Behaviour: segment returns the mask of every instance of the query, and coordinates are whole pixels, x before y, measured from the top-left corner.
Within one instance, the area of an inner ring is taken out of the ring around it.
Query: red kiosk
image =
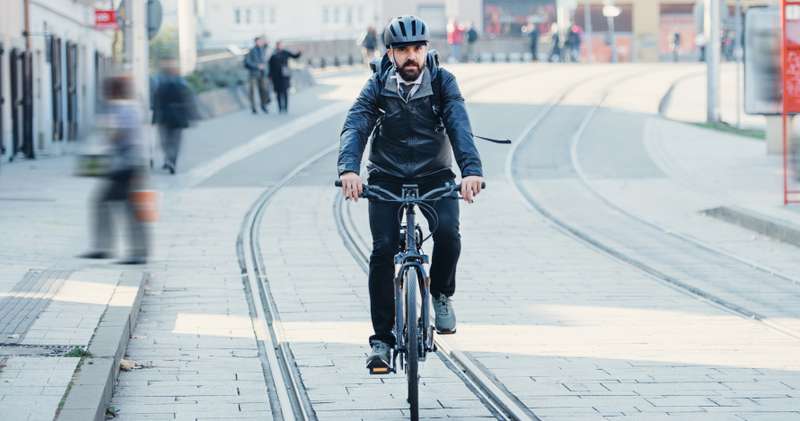
[[[800,203],[800,191],[790,185],[790,173],[798,175],[798,168],[789,168],[790,156],[793,152],[788,140],[788,115],[800,113],[800,0],[781,0],[781,9],[780,13],[781,25],[781,56],[782,96],[783,142],[784,204],[795,203]],[[792,162],[793,166],[797,166],[796,158]]]

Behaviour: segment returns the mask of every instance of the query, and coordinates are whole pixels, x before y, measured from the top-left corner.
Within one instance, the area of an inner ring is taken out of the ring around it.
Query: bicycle
[[[429,257],[422,252],[422,244],[430,238],[438,226],[438,218],[435,208],[429,203],[444,199],[463,199],[458,193],[461,188],[461,184],[447,183],[444,187],[436,188],[420,196],[418,184],[403,184],[400,196],[378,186],[364,184],[360,197],[370,200],[400,204],[398,215],[401,215],[399,252],[394,259],[397,269],[394,280],[395,322],[393,330],[396,339],[389,367],[370,368],[370,374],[383,374],[396,373],[399,367],[405,371],[408,381],[408,399],[412,421],[417,421],[419,417],[418,385],[419,381],[418,367],[419,361],[425,361],[428,352],[436,352],[436,347],[433,339],[434,329],[430,322],[430,279],[427,275],[424,265],[429,264]],[[422,228],[416,223],[416,207],[428,211],[432,218],[430,234],[423,238]],[[419,288],[421,302],[417,304],[417,288]],[[342,182],[337,180],[334,185],[341,188]],[[405,224],[402,223],[402,212],[405,217]]]

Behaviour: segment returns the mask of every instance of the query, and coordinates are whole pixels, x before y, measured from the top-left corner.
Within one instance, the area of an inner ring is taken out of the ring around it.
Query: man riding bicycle
[[[348,113],[341,134],[338,168],[344,196],[356,201],[364,188],[359,174],[361,161],[367,142],[372,139],[368,167],[368,182],[399,195],[403,184],[418,184],[421,195],[454,180],[451,155],[455,156],[462,175],[461,194],[469,204],[481,190],[482,164],[473,140],[469,118],[455,76],[439,66],[435,53],[428,51],[428,28],[422,20],[411,15],[393,18],[383,33],[387,50],[374,74],[367,82]],[[394,320],[394,255],[398,252],[399,236],[398,204],[373,201],[369,203],[369,219],[373,242],[369,274],[369,288],[374,335],[368,338],[372,349],[367,359],[367,368],[390,367],[390,351],[396,340],[392,332]],[[461,247],[459,229],[459,206],[457,200],[442,199],[433,204],[438,214],[438,228],[433,234],[434,244],[430,274],[436,330],[440,333],[456,333],[456,320],[451,298],[455,291],[455,274]],[[429,223],[432,216],[426,213]]]

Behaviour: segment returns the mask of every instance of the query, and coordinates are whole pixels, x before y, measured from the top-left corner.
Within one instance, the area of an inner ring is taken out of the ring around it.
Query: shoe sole
[[[449,335],[454,334],[456,333],[456,329],[448,330],[444,330],[436,329],[437,333],[441,335]]]

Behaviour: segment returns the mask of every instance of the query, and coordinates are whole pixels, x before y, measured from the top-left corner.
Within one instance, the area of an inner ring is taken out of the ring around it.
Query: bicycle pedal
[[[378,375],[389,374],[392,370],[388,367],[373,367],[368,369],[371,375]]]

